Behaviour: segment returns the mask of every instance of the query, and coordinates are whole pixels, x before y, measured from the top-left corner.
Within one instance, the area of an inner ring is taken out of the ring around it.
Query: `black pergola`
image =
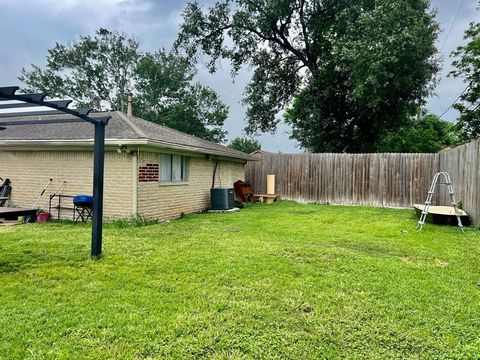
[[[111,116],[97,117],[92,117],[88,116],[93,109],[89,108],[71,109],[67,107],[73,100],[65,100],[45,101],[46,93],[26,94],[15,94],[19,87],[15,86],[8,87],[0,87],[0,110],[8,110],[0,113],[0,131],[9,126],[53,124],[69,123],[88,122],[94,125],[94,158],[93,181],[93,215],[92,228],[91,251],[92,257],[100,257],[102,249],[102,229],[103,207],[104,162],[105,132],[105,128]],[[25,116],[51,115],[54,114],[68,114],[77,118],[63,118],[43,120],[33,119],[10,121],[1,121],[2,118]],[[7,111],[14,109],[34,107],[40,107],[38,106],[53,109],[50,111],[29,111],[23,112],[19,111],[9,112]],[[15,99],[18,103],[5,103]]]

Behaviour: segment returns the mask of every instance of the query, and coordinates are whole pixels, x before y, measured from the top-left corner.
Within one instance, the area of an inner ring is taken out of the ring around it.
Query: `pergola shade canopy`
[[[88,114],[94,109],[90,108],[71,109],[67,107],[73,100],[59,100],[45,101],[46,93],[22,94],[16,94],[20,87],[12,86],[10,87],[0,87],[0,110],[9,110],[21,108],[36,107],[46,107],[54,110],[46,111],[33,111],[19,112],[15,111],[11,112],[5,111],[0,111],[0,118],[3,118],[15,116],[33,116],[59,114],[69,114],[88,122],[95,124],[100,121],[105,123],[105,126],[108,122],[108,119],[104,118],[100,119],[95,119],[88,116]],[[5,103],[6,101],[10,101],[13,100],[19,101],[16,103]],[[40,125],[42,120],[37,120]]]

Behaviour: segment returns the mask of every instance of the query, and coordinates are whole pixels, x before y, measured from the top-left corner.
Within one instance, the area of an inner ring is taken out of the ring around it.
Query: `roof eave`
[[[212,150],[214,149],[208,149],[196,147],[190,145],[186,145],[167,142],[156,140],[147,139],[147,144],[150,145],[162,148],[195,152],[200,153],[228,158],[240,159],[242,160],[249,161],[253,160],[254,161],[259,159],[253,157],[248,154],[242,155],[244,154],[232,154],[227,152]]]
[[[177,150],[204,154],[217,156],[225,158],[240,159],[246,161],[258,161],[259,159],[247,154],[243,155],[231,154],[226,152],[218,151],[211,149],[198,148],[193,146],[173,143],[149,139],[105,139],[105,147],[132,146],[151,146],[156,148]],[[18,146],[25,150],[30,149],[47,149],[70,148],[87,148],[93,146],[93,139],[80,139],[76,140],[72,139],[73,140],[0,140],[0,148],[5,149],[18,150]]]

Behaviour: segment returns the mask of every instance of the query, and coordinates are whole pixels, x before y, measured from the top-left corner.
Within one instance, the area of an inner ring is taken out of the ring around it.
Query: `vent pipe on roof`
[[[132,105],[133,94],[130,92],[128,95],[127,102],[128,100],[127,107],[127,115],[128,117],[132,117],[133,116]]]

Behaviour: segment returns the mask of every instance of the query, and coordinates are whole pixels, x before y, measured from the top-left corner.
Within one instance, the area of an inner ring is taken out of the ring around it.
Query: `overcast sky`
[[[92,34],[96,29],[103,27],[135,35],[141,42],[143,51],[153,51],[160,48],[169,49],[177,34],[181,20],[181,12],[188,0],[21,0],[0,0],[0,23],[2,27],[0,34],[0,86],[15,85],[19,83],[17,78],[22,67],[28,68],[31,64],[44,65],[47,52],[56,42],[66,42],[81,34]],[[442,30],[438,43],[443,60],[442,76],[449,72],[451,61],[449,55],[454,48],[463,43],[463,33],[471,21],[479,21],[478,0],[432,0],[432,7],[438,10],[437,18]],[[230,106],[230,114],[225,126],[231,138],[242,135],[245,111],[240,102],[245,84],[249,81],[248,71],[241,72],[233,83],[229,73],[228,64],[224,64],[214,76],[200,67],[199,80],[217,91],[224,102]],[[436,96],[429,99],[428,106],[431,112],[441,114],[452,103],[466,86],[460,81],[443,76],[436,90]],[[263,135],[259,138],[264,149],[269,151],[296,152],[301,151],[289,137],[287,126],[281,126],[275,136]],[[457,115],[455,110],[451,110],[443,117],[453,122]],[[197,0],[207,6],[215,1],[209,0]]]

